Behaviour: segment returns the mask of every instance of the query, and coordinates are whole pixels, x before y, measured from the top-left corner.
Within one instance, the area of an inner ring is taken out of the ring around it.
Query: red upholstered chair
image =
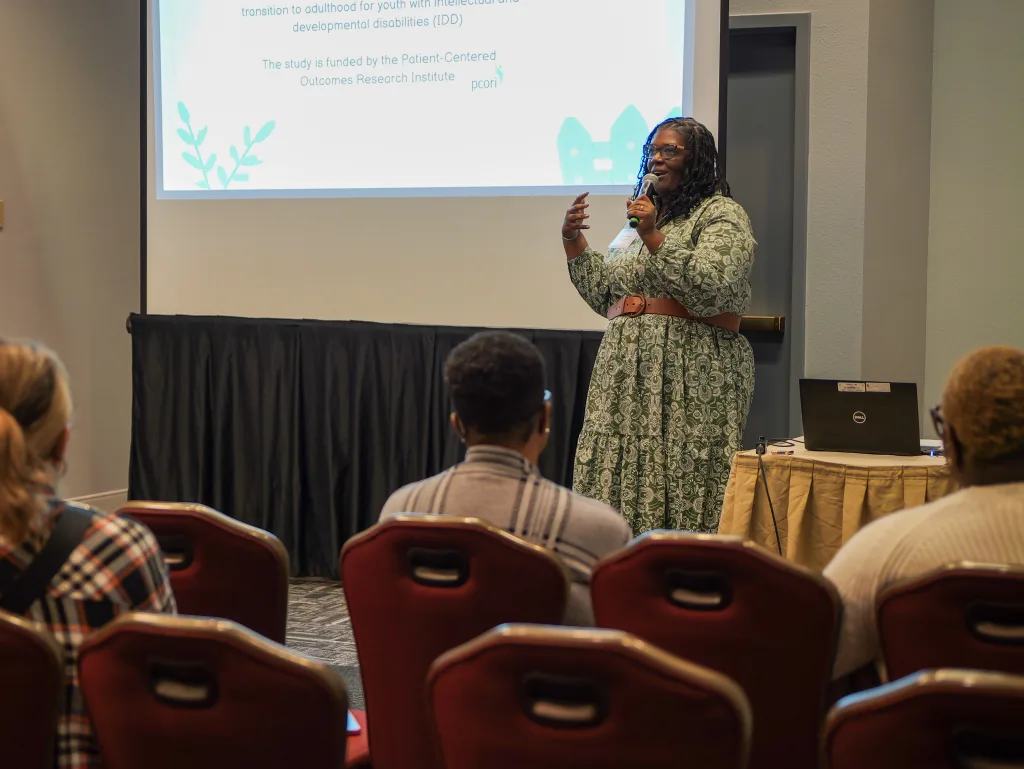
[[[165,556],[179,613],[183,614],[230,619],[279,643],[285,643],[287,618],[289,569],[288,555],[280,540],[268,532],[242,523],[203,505],[156,502],[130,502],[117,512],[138,520],[153,531]]]
[[[599,769],[699,767],[703,769],[738,769],[745,766],[751,738],[751,715],[747,698],[737,684],[721,674],[677,658],[622,631],[518,625],[503,625],[443,655],[432,666],[426,686],[446,769]]]
[[[336,672],[227,620],[148,614],[125,614],[86,639],[79,651],[80,683],[106,769],[222,769],[229,767],[336,769],[345,765],[347,696],[343,681]]]
[[[439,768],[424,692],[428,668],[440,654],[504,622],[558,623],[564,615],[570,576],[556,555],[477,520],[418,515],[393,517],[349,540],[342,550],[340,569],[358,652],[370,731],[370,750],[374,769]]]
[[[57,719],[64,686],[63,655],[55,639],[28,620],[0,611],[0,685],[2,692],[0,699],[0,765],[7,769],[36,769],[53,766]]]
[[[598,626],[623,629],[682,658],[724,673],[742,686],[750,700],[754,716],[754,733],[750,764],[753,769],[802,769],[816,766],[826,702],[826,688],[831,678],[841,614],[841,601],[834,586],[820,575],[783,559],[753,543],[735,537],[652,531],[597,565],[590,587]]]
[[[947,667],[983,669],[1024,675],[1024,568],[1017,567],[962,563],[943,568],[924,576],[895,585],[880,596],[877,605],[877,618],[881,650],[889,679],[901,678],[919,670]]]
[[[978,671],[945,669],[934,671],[923,671],[889,684],[841,699],[828,717],[824,742],[825,758],[829,769],[1005,769],[1024,766],[1024,677]]]

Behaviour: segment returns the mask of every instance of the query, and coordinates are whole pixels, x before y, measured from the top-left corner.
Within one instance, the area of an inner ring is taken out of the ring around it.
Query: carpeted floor
[[[340,673],[345,680],[348,690],[350,708],[363,708],[363,696],[356,649],[344,595],[339,582],[316,579],[299,579],[293,581],[290,588],[287,645],[295,650],[329,665]]]

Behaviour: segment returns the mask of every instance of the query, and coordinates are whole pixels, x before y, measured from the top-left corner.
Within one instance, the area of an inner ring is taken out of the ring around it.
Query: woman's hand
[[[651,254],[656,253],[666,238],[657,227],[658,212],[655,206],[649,197],[645,195],[631,201],[627,201],[627,218],[635,217],[639,220],[636,230],[641,239]]]
[[[636,217],[639,221],[636,230],[639,235],[644,238],[656,231],[657,217],[657,210],[650,198],[644,195],[631,201],[627,201],[627,218]]]
[[[584,192],[576,197],[571,206],[567,210],[563,221],[562,230],[562,238],[568,241],[576,240],[582,230],[591,228],[584,221],[590,217],[586,213],[586,209],[589,208],[589,203],[585,202],[590,192]]]
[[[589,205],[586,200],[590,192],[585,192],[577,196],[566,212],[562,226],[562,236],[564,249],[567,260],[573,260],[585,251],[588,247],[587,240],[583,235],[582,231],[591,227],[584,222],[590,217],[586,212]]]

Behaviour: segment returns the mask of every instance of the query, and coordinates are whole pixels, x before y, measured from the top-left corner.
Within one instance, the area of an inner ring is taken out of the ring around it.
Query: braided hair
[[[664,128],[670,128],[682,137],[687,154],[683,170],[683,180],[676,189],[662,196],[652,189],[650,196],[659,211],[659,225],[681,218],[686,218],[700,202],[717,193],[731,198],[731,191],[720,166],[714,136],[708,128],[692,118],[668,118],[650,132],[643,149],[642,162],[633,196],[639,195],[643,178],[648,172],[651,145],[658,131]]]

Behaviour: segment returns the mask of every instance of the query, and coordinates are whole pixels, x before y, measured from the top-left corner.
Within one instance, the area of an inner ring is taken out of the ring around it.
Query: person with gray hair
[[[891,514],[864,527],[837,554],[824,573],[837,587],[844,603],[843,625],[834,674],[838,678],[869,663],[878,656],[878,638],[874,606],[879,595],[897,582],[923,575],[953,562],[966,561],[1006,564],[1024,564],[1024,351],[1009,347],[986,347],[969,354],[956,365],[947,381],[941,405],[931,412],[936,431],[942,439],[947,462],[961,489],[952,495],[912,509]]]

